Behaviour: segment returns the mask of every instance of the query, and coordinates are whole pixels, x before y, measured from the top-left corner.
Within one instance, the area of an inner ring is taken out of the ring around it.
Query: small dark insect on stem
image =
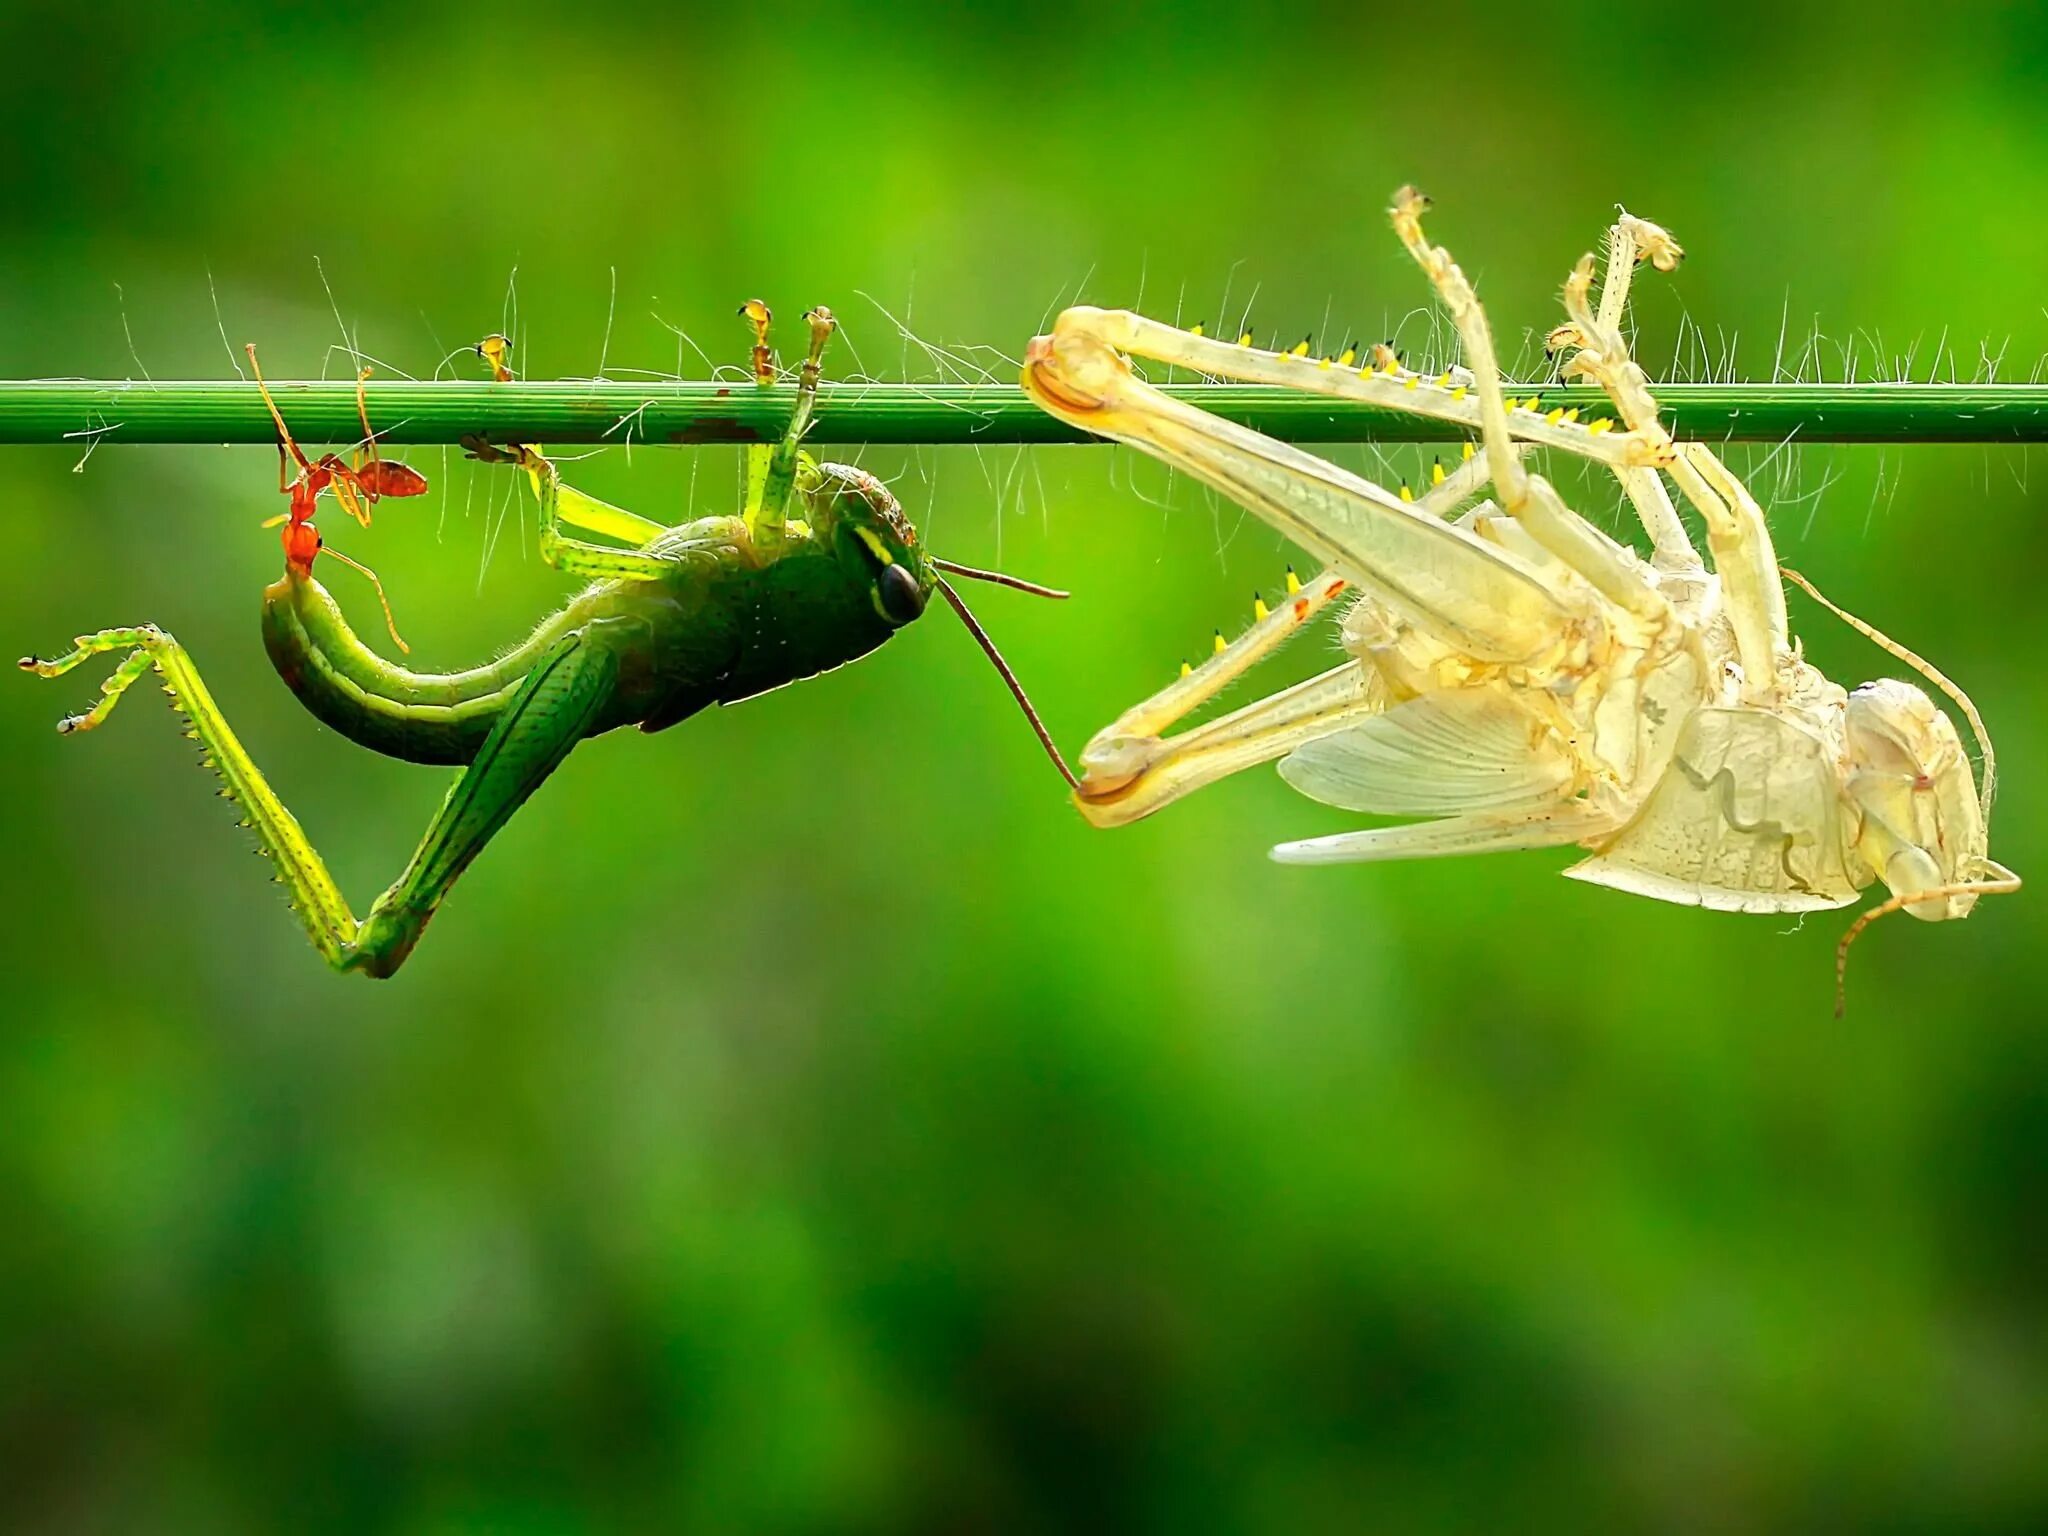
[[[939,575],[935,583],[1004,680],[1053,764],[1071,789],[1079,789],[1079,779],[1064,760],[1022,685],[1001,654],[994,641],[980,624],[952,584]],[[932,565],[975,579],[981,579],[1054,598],[1065,599],[1068,593],[998,574],[934,560]]]

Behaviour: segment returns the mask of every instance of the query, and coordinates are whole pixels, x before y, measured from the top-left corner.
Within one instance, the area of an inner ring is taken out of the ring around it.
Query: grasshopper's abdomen
[[[290,573],[266,590],[262,619],[266,648],[279,675],[312,714],[352,742],[415,764],[467,765],[532,667],[565,632],[588,626],[600,627],[619,660],[613,696],[592,722],[588,735],[638,722],[647,732],[665,729],[712,703],[732,703],[843,665],[876,648],[894,632],[866,584],[852,579],[828,551],[806,541],[763,564],[741,547],[700,548],[660,580],[606,582],[590,587],[503,657],[479,667],[447,673],[420,673],[389,663],[362,643],[320,582]]]
[[[572,622],[573,605],[507,655],[483,666],[445,674],[416,673],[383,660],[359,640],[325,589],[312,577],[288,574],[265,591],[262,626],[266,649],[279,676],[314,716],[351,741],[388,756],[415,763],[458,766],[471,762],[502,708],[540,655]]]

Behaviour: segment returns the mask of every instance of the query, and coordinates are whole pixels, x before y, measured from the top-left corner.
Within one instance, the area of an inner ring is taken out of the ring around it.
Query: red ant
[[[406,464],[382,459],[377,452],[377,437],[369,425],[364,385],[373,372],[366,366],[357,375],[356,399],[365,439],[347,461],[330,452],[311,462],[290,433],[262,375],[253,343],[245,347],[261,395],[279,432],[279,492],[290,495],[290,510],[263,523],[266,528],[283,523],[282,543],[289,572],[309,579],[315,559],[325,548],[321,534],[312,522],[320,493],[331,489],[341,508],[367,529],[371,522],[370,509],[380,498],[418,496],[429,488],[424,476]],[[410,649],[400,636],[381,582],[370,568],[335,549],[325,551],[363,574],[375,587],[392,639],[403,654]],[[300,468],[297,477],[287,480],[287,452]]]

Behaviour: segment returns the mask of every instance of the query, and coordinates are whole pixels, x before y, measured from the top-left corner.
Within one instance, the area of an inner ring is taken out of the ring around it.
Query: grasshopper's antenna
[[[1846,611],[1826,597],[1806,578],[1795,570],[1780,566],[1781,574],[1802,588],[1807,594],[1868,639],[1918,671],[1956,704],[1969,723],[1978,742],[1983,764],[1983,780],[1980,797],[1982,814],[1988,838],[1989,818],[1997,782],[1995,754],[1987,729],[1975,705],[1964,691],[1931,664],[1906,647],[1891,639],[1869,623]]]
[[[941,576],[936,576],[936,584],[1005,681],[1049,757],[1072,791],[1080,788],[1079,780],[1064,760],[1021,684],[1002,656],[994,641],[982,627],[953,586]],[[946,564],[945,569],[980,578],[984,577],[1050,596],[1065,597],[1065,593],[989,573],[969,570]],[[935,567],[944,562],[930,561]]]
[[[1845,932],[1838,945],[1836,962],[1837,978],[1835,1017],[1843,1017],[1846,1007],[1846,973],[1850,949],[1860,935],[1874,922],[1924,900],[1940,900],[1959,895],[1975,893],[1981,895],[2014,893],[2021,889],[2021,877],[1994,861],[1985,858],[1981,864],[1991,878],[1956,882],[1895,896],[1861,913]]]
[[[928,555],[927,561],[931,566],[957,576],[995,584],[1042,597],[1063,600],[1072,596],[1069,592],[1032,582],[1001,572],[968,566]]]

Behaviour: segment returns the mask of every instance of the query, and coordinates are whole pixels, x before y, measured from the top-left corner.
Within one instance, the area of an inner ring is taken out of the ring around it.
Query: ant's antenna
[[[1976,707],[1965,692],[1931,664],[1906,647],[1892,640],[1867,622],[1841,608],[1826,597],[1806,578],[1795,570],[1780,566],[1781,574],[1795,583],[1811,597],[1867,638],[1918,671],[1956,704],[1968,721],[1979,745],[1983,763],[1983,781],[1980,794],[1982,815],[1988,837],[1989,818],[1996,787],[1995,755],[1987,729]]]
[[[1038,596],[1062,600],[1071,597],[1069,592],[1035,583],[1005,573],[968,566],[927,555],[927,564],[951,574],[1003,586]]]
[[[979,623],[953,586],[941,576],[935,576],[935,583],[1003,678],[1052,762],[1072,791],[1080,788],[1079,780],[1065,762],[1025,691],[992,639]],[[1067,594],[991,573],[944,565],[945,569],[1051,596],[1064,598]],[[944,562],[930,561],[935,567]]]
[[[325,546],[323,542],[320,552],[351,567],[367,578],[372,585],[383,611],[390,637],[402,654],[410,655],[410,648],[397,630],[391,606],[380,579],[370,567],[338,550]]]

